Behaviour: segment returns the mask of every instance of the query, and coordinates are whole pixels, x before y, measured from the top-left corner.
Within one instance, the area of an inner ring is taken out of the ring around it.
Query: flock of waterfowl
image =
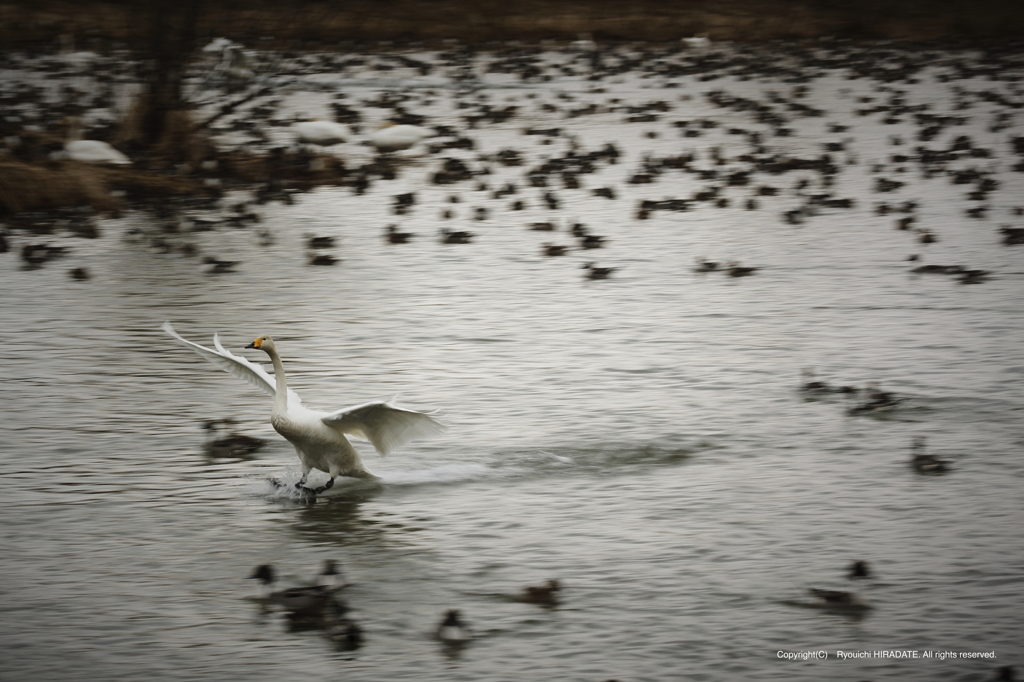
[[[860,401],[846,409],[846,413],[851,416],[866,415],[874,415],[890,412],[906,402],[907,398],[881,389],[876,382],[869,382],[863,389],[853,385],[833,385],[818,379],[813,368],[803,368],[799,390],[805,395],[811,397],[819,397],[831,395],[841,395],[846,398]],[[933,455],[925,453],[926,437],[917,435],[912,442],[912,457],[909,464],[919,473],[930,474],[946,473],[950,468],[950,463]]]
[[[498,229],[516,225],[519,211],[553,215],[589,201],[634,201],[633,220],[652,220],[661,215],[738,207],[737,220],[767,221],[760,212],[771,202],[778,223],[809,228],[817,217],[860,208],[868,197],[841,193],[849,167],[870,164],[871,193],[912,195],[903,201],[876,202],[874,214],[900,213],[895,229],[912,232],[922,246],[942,239],[927,222],[924,200],[913,194],[913,173],[923,182],[942,177],[967,189],[964,219],[989,220],[1008,208],[991,198],[1005,183],[998,178],[1006,153],[1024,158],[1024,137],[1005,135],[1002,145],[984,145],[959,129],[983,116],[989,131],[1013,131],[1024,97],[1019,85],[1019,58],[1012,46],[970,50],[942,44],[874,46],[836,40],[767,47],[697,43],[587,47],[591,41],[579,41],[562,50],[501,46],[485,49],[462,45],[438,53],[263,55],[221,39],[211,44],[196,69],[228,78],[201,81],[194,97],[235,97],[240,104],[215,122],[204,161],[171,170],[204,181],[205,196],[172,200],[133,199],[132,205],[153,215],[133,235],[156,250],[199,256],[195,232],[244,227],[260,219],[255,207],[270,200],[294,201],[300,187],[288,187],[279,170],[288,165],[313,174],[332,168],[330,182],[350,187],[356,194],[427,165],[422,190],[397,195],[394,213],[400,217],[444,200],[437,191],[460,203],[460,190],[474,194],[473,205],[459,215],[453,206],[440,211],[440,221],[459,220]],[[0,101],[10,113],[0,124],[6,155],[29,162],[67,159],[149,168],[147,153],[130,145],[110,146],[118,131],[114,112],[133,77],[130,60],[81,51],[72,55],[4,55],[0,69],[13,76],[0,87]],[[270,154],[267,179],[241,207],[217,201],[225,189],[244,187],[224,176],[223,156],[233,150]],[[565,222],[577,245],[547,242],[537,247],[544,257],[606,247],[611,240],[573,220]],[[872,127],[914,123],[914,133],[889,134],[889,153],[868,155],[858,142],[859,117]],[[653,142],[638,154],[611,140],[588,145],[587,132],[595,123],[618,126]],[[30,213],[8,217],[11,230],[18,234],[61,234],[63,215]],[[397,86],[356,102],[346,91],[345,82],[413,74]],[[652,80],[668,98],[643,100],[612,96],[625,76]],[[952,274],[965,284],[984,283],[993,273],[968,266],[916,265],[910,272]],[[700,259],[697,272],[719,271],[736,278],[757,274],[763,267]],[[487,235],[444,225],[438,235],[444,244],[469,244]],[[930,78],[948,94],[951,111],[942,111],[941,98],[923,102],[915,85]],[[414,234],[398,224],[377,227],[391,244],[409,243]],[[1023,242],[1024,227],[1001,223],[997,232],[1007,246]],[[56,256],[39,257],[46,244],[29,243],[22,259],[35,268]],[[203,253],[209,272],[223,274],[241,264]],[[853,120],[829,121],[828,98],[852,108]],[[647,187],[660,183],[690,192],[653,200]],[[320,266],[342,262],[334,253],[310,252],[307,263]],[[615,268],[595,265],[584,272],[588,279],[605,279]],[[851,83],[825,94],[823,84],[840,74]],[[297,102],[334,120],[309,120]],[[509,87],[500,103],[488,86]],[[557,230],[558,220],[525,222],[526,229],[549,223]],[[259,243],[274,243],[268,228],[262,228]],[[522,144],[507,144],[517,127]],[[85,64],[93,87],[82,87]],[[72,277],[88,279],[85,264]],[[698,93],[692,87],[722,80]],[[759,96],[749,82],[766,84]],[[857,86],[860,79],[872,83],[867,92]],[[610,173],[622,161],[633,167]],[[586,187],[588,174],[601,186]],[[807,135],[809,144],[791,143]],[[367,159],[366,147],[380,156]]]
[[[251,598],[267,608],[276,607],[285,613],[292,630],[322,630],[328,639],[347,649],[357,648],[363,644],[364,634],[362,627],[349,616],[351,609],[340,593],[351,585],[345,578],[336,560],[328,559],[312,584],[275,590],[276,572],[271,564],[258,565],[248,578],[259,581],[260,592]],[[433,637],[444,645],[457,649],[474,641],[475,635],[459,609],[448,609],[432,631]],[[549,580],[543,585],[529,586],[510,598],[523,603],[552,607],[560,604],[561,583],[557,580]]]

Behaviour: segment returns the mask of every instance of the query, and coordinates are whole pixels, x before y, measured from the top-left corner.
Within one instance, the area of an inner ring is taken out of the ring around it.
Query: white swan
[[[701,49],[709,47],[711,43],[708,33],[703,33],[690,37],[685,37],[681,39],[681,42],[685,44],[688,48]]]
[[[58,153],[56,157],[88,163],[103,164],[130,165],[132,160],[110,145],[102,141],[81,139],[81,124],[79,119],[73,118],[69,121],[68,135],[63,152]]]
[[[420,141],[432,136],[432,132],[424,127],[406,124],[396,124],[388,122],[370,136],[370,142],[378,151],[385,152],[403,150],[411,147]]]
[[[214,336],[214,350],[187,340],[176,333],[169,322],[165,322],[162,329],[220,368],[263,390],[274,398],[271,420],[272,426],[294,446],[302,466],[302,476],[296,487],[305,494],[314,496],[331,487],[337,476],[375,479],[376,477],[365,469],[356,450],[346,438],[346,434],[370,441],[382,457],[411,439],[440,434],[445,428],[427,414],[399,408],[384,402],[371,402],[330,413],[311,410],[302,405],[298,395],[287,387],[284,368],[271,336],[261,335],[245,348],[260,349],[269,355],[274,368],[273,378],[258,364],[232,354],[221,346],[218,335]],[[328,473],[331,478],[326,484],[315,489],[304,487],[307,477],[312,468]]]
[[[300,141],[321,146],[329,146],[347,141],[352,134],[347,126],[332,121],[314,120],[295,123],[291,128]]]

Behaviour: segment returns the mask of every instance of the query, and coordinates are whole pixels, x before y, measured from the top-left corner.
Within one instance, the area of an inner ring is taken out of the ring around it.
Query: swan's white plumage
[[[216,334],[214,338],[215,350],[187,340],[176,333],[169,322],[165,322],[162,329],[220,368],[259,388],[275,399],[271,420],[273,427],[294,446],[303,467],[303,481],[310,470],[314,468],[328,473],[333,478],[339,475],[373,477],[364,468],[357,452],[347,440],[346,435],[369,440],[382,456],[412,439],[440,434],[445,428],[427,414],[400,408],[382,401],[371,402],[329,413],[312,410],[305,407],[295,392],[287,388],[282,364],[270,337],[259,337],[263,344],[255,346],[267,352],[275,366],[275,377],[271,377],[262,367],[224,349]],[[284,389],[287,399],[280,395]]]
[[[443,432],[443,427],[429,416],[423,413],[402,409],[384,402],[376,401],[336,411],[321,418],[324,423],[343,432],[369,441],[382,456],[389,454],[404,443],[414,439],[437,435]]]
[[[397,125],[388,123],[370,135],[370,142],[380,151],[396,151],[406,149],[431,136],[431,131],[422,127],[406,124]]]
[[[276,396],[276,387],[274,378],[259,364],[251,362],[243,357],[237,356],[224,349],[219,340],[219,334],[214,334],[214,340],[215,350],[203,346],[186,339],[177,334],[169,322],[165,322],[162,327],[164,331],[193,349],[201,356],[228,373],[261,389],[272,398]],[[295,392],[288,389],[288,407],[301,404],[301,400]]]
[[[131,161],[128,157],[107,143],[95,140],[81,140],[82,131],[81,122],[78,117],[73,117],[68,120],[68,135],[63,151],[56,153],[53,157],[73,160],[86,163],[101,164],[130,165]]]
[[[351,133],[347,126],[331,121],[315,120],[296,123],[292,126],[292,130],[302,142],[324,146],[329,146],[347,141],[350,137]]]
[[[65,143],[64,156],[69,159],[81,162],[103,164],[128,165],[132,163],[128,157],[110,145],[101,141],[93,140],[78,140]]]

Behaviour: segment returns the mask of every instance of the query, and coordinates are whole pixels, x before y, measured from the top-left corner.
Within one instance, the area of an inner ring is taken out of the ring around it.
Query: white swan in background
[[[681,39],[681,42],[685,44],[688,48],[697,49],[703,49],[709,47],[711,43],[708,33],[702,33],[691,37],[685,37]]]
[[[369,440],[382,456],[414,438],[425,437],[441,433],[445,428],[427,414],[399,408],[384,402],[371,402],[330,413],[311,410],[302,405],[298,395],[287,387],[284,368],[271,336],[261,335],[245,348],[260,349],[269,355],[274,368],[273,379],[260,365],[230,353],[221,345],[218,335],[214,336],[215,351],[187,340],[176,333],[169,322],[165,322],[162,329],[220,368],[263,390],[274,398],[271,419],[272,426],[294,446],[302,466],[302,476],[296,487],[307,495],[314,496],[330,488],[337,476],[375,479],[376,477],[365,469],[356,450],[347,439],[346,435]],[[312,468],[328,473],[331,478],[326,484],[315,489],[304,487],[307,477]]]
[[[291,128],[299,140],[306,143],[324,146],[329,146],[345,142],[351,137],[351,132],[347,126],[332,121],[314,120],[295,123]]]
[[[130,165],[132,160],[110,145],[101,141],[81,139],[81,122],[76,116],[69,120],[68,136],[63,152],[58,153],[55,157],[88,163],[101,164]]]
[[[432,136],[433,132],[423,127],[406,124],[396,124],[389,122],[370,135],[370,142],[378,151],[389,152],[407,149],[424,139]]]

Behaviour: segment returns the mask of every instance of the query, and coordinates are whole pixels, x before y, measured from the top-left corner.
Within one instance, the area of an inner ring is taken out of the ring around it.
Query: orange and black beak
[[[251,349],[259,349],[262,343],[262,339],[258,338],[244,348]]]

